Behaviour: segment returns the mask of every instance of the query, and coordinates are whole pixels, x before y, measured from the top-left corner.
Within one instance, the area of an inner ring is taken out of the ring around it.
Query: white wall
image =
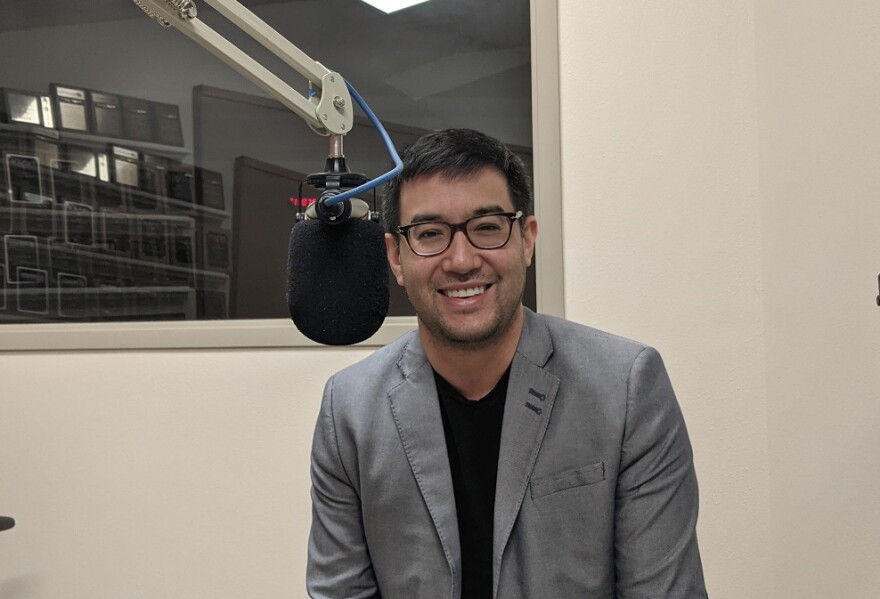
[[[873,302],[880,263],[880,116],[878,9],[872,0],[701,3],[672,0],[663,3],[560,0],[566,301],[568,317],[649,342],[661,350],[672,375],[694,442],[702,499],[699,537],[712,598],[871,598],[880,586],[880,451],[880,310]],[[27,353],[0,355],[0,514],[15,515],[19,526],[0,536],[0,598],[65,598],[301,596],[308,520],[307,448],[321,387],[329,373],[365,355],[364,350]]]
[[[880,312],[874,302],[880,265],[880,134],[878,60],[880,53],[879,6],[867,0],[752,3],[624,2],[561,2],[562,91],[567,315],[657,344],[669,365],[692,434],[702,495],[700,537],[707,579],[712,597],[871,598],[880,586],[880,442]]]
[[[308,454],[323,383],[332,372],[367,355],[366,350],[325,350],[315,351],[181,351],[3,354],[0,358],[0,514],[16,517],[16,527],[0,536],[0,599],[74,599],[304,597],[305,546],[310,520]]]
[[[562,107],[567,317],[654,344],[664,357],[688,423],[701,490],[700,540],[706,578],[712,598],[766,598],[771,579],[768,486],[768,442],[763,321],[760,207],[758,177],[754,19],[751,3],[698,3],[683,1],[624,3],[612,1],[561,2]]]
[[[876,598],[880,584],[880,309],[875,303],[880,256],[880,5],[869,0],[847,0],[834,3],[817,1],[756,3],[757,27],[759,128],[761,135],[761,215],[763,224],[766,340],[767,344],[769,453],[772,518],[771,539],[779,596]]]

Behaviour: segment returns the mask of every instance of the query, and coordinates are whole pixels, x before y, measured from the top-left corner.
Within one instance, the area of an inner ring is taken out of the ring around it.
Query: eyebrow
[[[421,214],[416,214],[411,220],[409,224],[412,224],[428,222],[445,222],[440,215],[432,213],[423,213]],[[476,209],[473,213],[473,217],[502,212],[507,212],[502,206],[493,204]]]

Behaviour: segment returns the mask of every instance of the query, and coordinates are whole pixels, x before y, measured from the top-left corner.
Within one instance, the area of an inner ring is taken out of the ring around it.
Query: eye
[[[469,230],[472,234],[476,234],[482,236],[492,236],[506,232],[506,226],[503,218],[495,215],[489,215],[469,222]]]
[[[412,232],[414,233],[417,240],[429,240],[438,237],[443,237],[446,233],[444,228],[440,226],[430,225],[425,225],[414,228]]]

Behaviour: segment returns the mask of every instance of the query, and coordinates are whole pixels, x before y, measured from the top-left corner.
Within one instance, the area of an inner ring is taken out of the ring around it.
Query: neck
[[[498,339],[485,344],[465,344],[449,345],[440,343],[428,334],[423,327],[419,328],[420,340],[432,368],[468,400],[477,400],[486,396],[495,386],[512,362],[522,334],[524,316],[522,306],[505,333]]]

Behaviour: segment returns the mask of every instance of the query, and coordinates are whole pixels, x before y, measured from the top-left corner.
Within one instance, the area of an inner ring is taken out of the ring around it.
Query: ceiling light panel
[[[363,0],[363,1],[388,14],[428,1],[426,0]]]

